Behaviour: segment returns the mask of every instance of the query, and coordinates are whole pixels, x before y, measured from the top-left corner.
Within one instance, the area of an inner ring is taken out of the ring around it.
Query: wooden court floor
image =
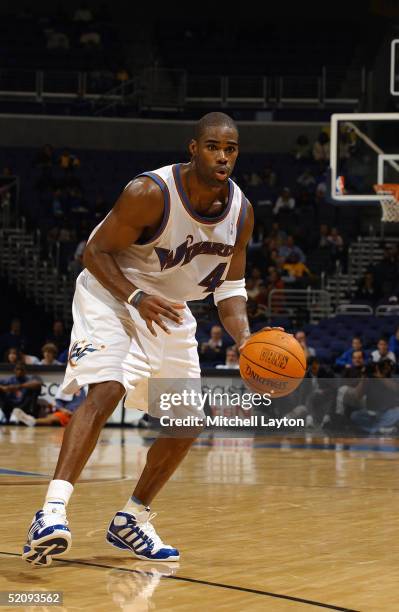
[[[69,519],[74,539],[71,552],[47,569],[33,569],[18,558],[33,512],[40,508],[57,456],[63,430],[4,427],[0,429],[0,564],[0,591],[64,591],[64,611],[84,610],[140,612],[155,611],[258,611],[285,612],[321,610],[399,611],[399,444],[393,440],[353,440],[268,438],[254,441],[250,439],[205,439],[196,447],[153,505],[153,510],[158,513],[155,524],[164,540],[179,548],[182,556],[179,564],[159,564],[137,561],[126,553],[113,548],[104,541],[104,532],[114,512],[124,504],[144,463],[148,445],[147,437],[134,430],[106,429],[69,505]],[[32,608],[26,610],[54,610],[62,608]]]

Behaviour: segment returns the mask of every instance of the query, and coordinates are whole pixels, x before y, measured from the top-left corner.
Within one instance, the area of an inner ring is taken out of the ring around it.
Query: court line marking
[[[47,475],[39,473],[16,470],[5,468],[0,467],[0,475],[11,475],[20,476],[41,477],[46,477],[47,479]]]
[[[203,580],[180,576],[172,575],[174,576],[162,576],[162,579],[169,579],[197,584],[222,588],[271,597],[301,603],[307,604],[331,610],[336,610],[340,612],[361,612],[361,611],[344,607],[337,606],[307,599],[260,590]],[[140,574],[138,570],[127,568],[76,560],[53,559],[54,561],[71,565],[74,564],[103,569],[108,569]],[[20,557],[20,554],[0,551],[0,555],[5,555],[9,556]],[[150,576],[154,576],[153,572],[145,572]]]
[[[254,440],[253,445],[244,448],[249,449],[267,448],[281,450],[319,450],[341,452],[362,452],[366,451],[373,452],[399,454],[399,446],[385,446],[371,445],[374,443],[365,443],[353,446],[349,443],[332,441],[326,444],[322,443],[289,443],[289,447],[285,447],[279,442],[257,442]],[[202,438],[193,444],[193,449],[197,449],[213,447],[217,450],[232,450],[226,447],[214,445],[214,443],[205,438]],[[236,436],[225,436],[219,435],[214,438],[218,440],[225,439],[241,439],[250,438],[250,435],[242,437]],[[144,441],[149,443],[154,441],[158,438],[155,437],[147,438]],[[343,446],[340,448],[336,448],[337,445]],[[280,432],[280,436],[284,432]]]

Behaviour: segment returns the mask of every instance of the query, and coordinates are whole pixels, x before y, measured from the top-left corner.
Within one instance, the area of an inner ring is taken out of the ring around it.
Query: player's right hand
[[[170,334],[171,332],[163,320],[162,321],[162,316],[180,325],[182,324],[183,318],[179,310],[185,309],[185,305],[181,303],[175,303],[160,297],[146,294],[140,300],[137,306],[137,310],[146,323],[147,327],[153,336],[157,336],[153,326],[154,323],[163,329],[166,333]]]

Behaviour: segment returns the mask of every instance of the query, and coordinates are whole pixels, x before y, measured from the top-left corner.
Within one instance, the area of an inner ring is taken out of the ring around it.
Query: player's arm
[[[111,211],[87,245],[83,255],[83,264],[111,294],[121,301],[127,302],[128,298],[138,287],[129,281],[122,272],[116,261],[115,256],[136,242],[147,227],[159,227],[162,221],[164,212],[164,202],[163,195],[159,187],[149,178],[141,177],[131,182],[124,190]],[[185,307],[181,304],[176,304],[157,296],[143,294],[136,306],[151,333],[156,336],[153,326],[154,322],[169,334],[169,330],[161,318],[161,315],[179,323],[180,319],[178,310]]]
[[[225,329],[234,339],[239,348],[246,340],[251,335],[246,306],[246,298],[242,295],[235,295],[218,301],[217,305],[219,317],[222,324]],[[245,222],[235,247],[226,279],[222,286],[229,281],[241,281],[245,278],[246,260],[246,249],[253,232],[254,222],[254,215],[252,206],[249,204],[247,208]],[[217,297],[217,289],[215,293]]]

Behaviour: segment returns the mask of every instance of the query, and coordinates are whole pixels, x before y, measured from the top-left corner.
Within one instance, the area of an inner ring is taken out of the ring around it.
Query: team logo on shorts
[[[72,346],[70,350],[68,360],[71,367],[76,367],[78,361],[87,355],[105,348],[105,345],[99,345],[95,346],[92,342],[87,342],[85,339],[80,341],[75,341]]]

